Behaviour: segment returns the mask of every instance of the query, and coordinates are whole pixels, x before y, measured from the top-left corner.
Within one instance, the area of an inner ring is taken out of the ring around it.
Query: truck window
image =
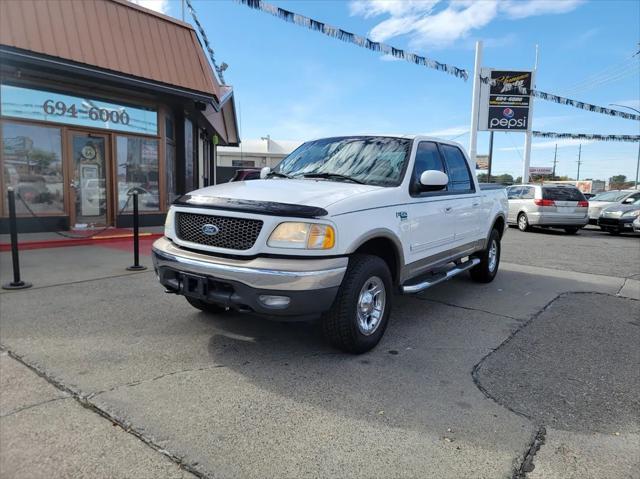
[[[447,168],[447,173],[449,177],[449,181],[448,190],[458,192],[473,192],[474,190],[473,184],[467,162],[459,148],[449,145],[442,144],[441,147],[445,160]]]
[[[423,141],[418,144],[415,161],[411,185],[412,193],[419,193],[419,180],[421,175],[424,171],[431,170],[445,171],[441,156],[435,143]]]

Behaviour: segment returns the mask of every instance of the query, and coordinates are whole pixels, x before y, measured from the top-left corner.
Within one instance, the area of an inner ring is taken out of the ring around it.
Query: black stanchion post
[[[139,221],[138,198],[138,192],[139,191],[135,190],[131,193],[133,197],[133,226],[134,232],[133,236],[134,244],[134,264],[128,267],[127,270],[134,271],[142,270],[146,270],[147,268],[139,264]]]
[[[8,190],[9,221],[13,271],[13,281],[2,286],[3,289],[12,290],[31,288],[32,284],[22,281],[20,276],[19,257],[17,231],[17,226],[15,202],[15,193],[11,186]]]

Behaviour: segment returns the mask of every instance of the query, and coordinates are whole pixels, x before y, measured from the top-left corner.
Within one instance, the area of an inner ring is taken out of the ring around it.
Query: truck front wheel
[[[480,259],[480,263],[469,271],[472,279],[477,282],[488,283],[494,280],[497,273],[500,259],[501,248],[500,239],[500,235],[497,229],[493,229],[490,234],[486,249],[477,254],[476,257]]]
[[[330,343],[335,347],[349,353],[359,354],[370,350],[378,344],[387,326],[391,308],[392,290],[392,280],[388,266],[381,258],[372,255],[356,254],[350,258],[349,265],[347,271],[331,309],[323,316],[322,325],[324,333]]]

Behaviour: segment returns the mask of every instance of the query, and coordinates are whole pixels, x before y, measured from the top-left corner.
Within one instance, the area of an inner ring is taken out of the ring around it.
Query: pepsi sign
[[[491,80],[481,86],[480,99],[480,105],[479,130],[516,131],[526,131],[529,127],[529,114],[533,76],[531,71],[508,71],[483,68],[480,75]]]
[[[488,130],[503,130],[507,131],[514,130],[526,130],[528,126],[528,108],[495,107],[490,107],[488,117]]]

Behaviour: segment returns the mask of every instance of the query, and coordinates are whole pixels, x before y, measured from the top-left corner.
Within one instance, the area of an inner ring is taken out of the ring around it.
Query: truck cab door
[[[476,186],[471,173],[468,162],[463,152],[457,146],[445,144],[439,144],[443,156],[449,181],[447,189],[452,206],[451,214],[455,225],[455,233],[454,242],[450,245],[462,250],[467,244],[471,249],[475,241],[484,236],[487,232],[481,233],[484,223],[488,217],[488,211],[483,211],[482,198],[480,192],[476,190]]]
[[[450,249],[455,237],[454,204],[450,199],[447,190],[427,192],[422,189],[419,182],[420,175],[425,171],[430,170],[446,171],[436,142],[422,141],[418,145],[410,185],[410,191],[411,199],[408,207],[409,233],[409,251],[407,257],[408,263],[419,262],[428,263],[432,260],[436,261]]]

